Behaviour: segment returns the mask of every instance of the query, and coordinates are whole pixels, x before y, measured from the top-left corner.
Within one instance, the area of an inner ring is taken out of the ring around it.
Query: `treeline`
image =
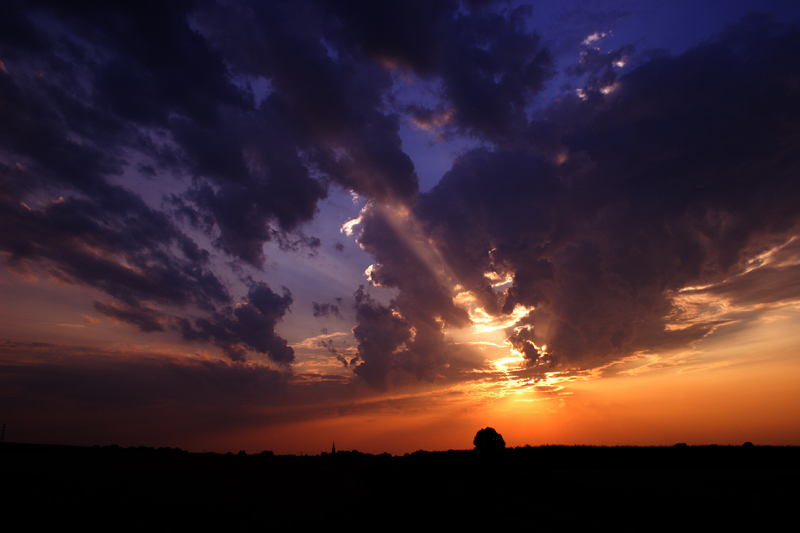
[[[7,443],[0,445],[0,498],[9,519],[22,516],[26,530],[68,523],[82,524],[82,528],[121,531],[159,531],[220,528],[226,531],[259,528],[286,530],[301,526],[328,527],[332,524],[349,524],[348,529],[373,530],[386,526],[455,528],[498,527],[551,530],[659,530],[691,522],[702,530],[739,524],[748,517],[757,517],[761,526],[784,515],[791,516],[800,497],[800,447],[740,446],[599,447],[589,446],[551,446],[507,448],[488,453],[472,450],[418,451],[400,456],[364,453],[354,450],[314,455],[277,455],[270,452],[192,453],[177,448],[44,446]]]

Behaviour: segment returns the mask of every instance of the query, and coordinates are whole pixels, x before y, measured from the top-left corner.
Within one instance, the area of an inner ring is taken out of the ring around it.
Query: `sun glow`
[[[514,281],[513,275],[507,273],[504,277],[497,273],[497,272],[485,272],[484,275],[488,280],[492,282],[491,285],[494,289],[510,284]]]
[[[585,38],[582,44],[586,46],[590,46],[606,37],[609,34],[606,32],[595,32]]]
[[[616,90],[619,84],[616,82],[612,84],[605,86],[600,89],[600,92],[605,95],[606,95],[610,94]]]
[[[514,371],[520,370],[524,367],[525,361],[524,356],[512,351],[512,355],[491,361],[495,369],[496,370],[507,375]]]
[[[510,314],[499,316],[491,316],[482,307],[476,307],[472,309],[468,309],[469,316],[473,324],[472,328],[475,333],[487,333],[507,329],[512,327],[531,312],[534,308],[517,304]]]
[[[349,220],[342,225],[340,229],[340,232],[348,236],[351,236],[355,230],[354,227],[362,222],[362,217],[360,216],[353,219]]]
[[[375,207],[380,209],[385,219],[405,246],[427,267],[429,272],[436,277],[441,284],[445,286],[452,285],[448,282],[453,277],[439,251],[431,240],[426,237],[423,229],[411,211],[404,205]]]
[[[494,396],[501,397],[513,394],[520,395],[527,393],[535,396],[514,398],[518,401],[535,401],[543,399],[540,394],[545,393],[549,396],[555,393],[559,393],[565,389],[564,382],[570,381],[574,378],[558,371],[548,372],[537,372],[527,364],[525,358],[521,355],[512,351],[511,355],[492,361],[492,372],[501,376],[494,388]]]

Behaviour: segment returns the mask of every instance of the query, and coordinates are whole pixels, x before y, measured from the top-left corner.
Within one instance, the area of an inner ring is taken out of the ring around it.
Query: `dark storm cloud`
[[[399,114],[392,109],[393,63],[442,84],[441,104],[456,108],[456,129],[498,138],[547,77],[548,56],[524,25],[524,9],[497,14],[472,1],[467,13],[455,2],[398,2],[364,5],[347,2],[117,2],[109,5],[86,1],[65,3],[44,1],[6,4],[4,24],[14,27],[0,39],[4,68],[0,75],[0,138],[4,152],[4,229],[2,244],[13,266],[28,262],[46,265],[57,277],[94,286],[117,300],[97,305],[102,313],[152,332],[168,322],[180,324],[185,337],[213,341],[239,360],[244,345],[287,363],[292,355],[283,347],[274,345],[274,317],[248,316],[250,305],[226,313],[232,297],[210,267],[208,252],[198,247],[167,214],[160,213],[123,185],[132,173],[153,181],[184,175],[192,180],[188,190],[165,199],[177,219],[209,235],[218,249],[259,269],[265,264],[264,243],[275,242],[283,250],[315,250],[321,240],[301,233],[302,224],[312,219],[332,182],[373,200],[410,202],[417,192],[417,179],[411,159],[402,151]],[[436,295],[438,310],[433,314],[419,313],[419,321],[429,323],[435,315],[449,322],[465,322],[440,293]],[[185,321],[151,305],[196,306],[206,314]],[[263,322],[271,338],[251,338],[247,322]]]
[[[178,356],[166,353],[143,353],[85,348],[41,343],[13,343],[0,340],[0,403],[10,412],[6,420],[17,436],[25,434],[30,441],[45,442],[49,441],[94,444],[120,444],[139,445],[151,443],[161,445],[165,442],[186,442],[187,436],[241,428],[256,421],[263,425],[272,416],[264,413],[264,406],[283,404],[292,375],[252,363],[245,364]]]
[[[0,234],[0,245],[10,254],[7,261],[12,268],[22,268],[30,264],[42,264],[51,275],[68,282],[79,282],[95,287],[116,298],[119,303],[95,303],[95,308],[104,315],[133,325],[145,332],[164,331],[164,324],[176,323],[187,340],[213,342],[233,360],[244,360],[248,349],[267,355],[274,361],[287,364],[293,362],[294,355],[286,340],[276,334],[275,328],[293,301],[287,289],[279,296],[263,283],[252,284],[244,302],[231,308],[232,300],[225,286],[211,270],[207,253],[174,227],[164,215],[150,210],[135,196],[120,190],[114,210],[103,210],[104,205],[75,199],[62,199],[37,210],[3,197],[0,223],[15,230]],[[172,307],[196,309],[206,315],[196,319],[198,330],[194,330],[186,318],[172,317],[144,302]]]
[[[526,19],[530,14],[529,6],[495,12],[478,8],[491,2],[469,2],[470,12],[462,11],[458,2],[395,1],[366,4],[359,2],[331,2],[331,8],[344,22],[341,33],[349,48],[361,51],[384,62],[392,63],[413,71],[422,78],[440,80],[442,105],[453,109],[451,129],[501,142],[511,142],[525,125],[525,108],[551,75],[551,59],[547,50],[540,46],[540,37],[526,27]],[[431,110],[412,105],[418,116],[430,115]]]
[[[420,124],[439,122],[449,135],[462,134],[484,138],[504,145],[518,143],[526,125],[526,110],[551,74],[551,61],[547,50],[541,47],[538,35],[526,27],[528,8],[506,9],[500,12],[480,9],[489,3],[473,2],[466,11],[457,2],[385,2],[366,6],[349,2],[333,2],[329,7],[342,23],[339,33],[331,31],[325,35],[341,36],[345,47],[354,58],[363,54],[390,65],[395,65],[439,86],[433,110],[426,104],[411,103],[406,109]],[[358,325],[354,330],[357,340],[368,331],[381,330],[394,333],[385,344],[359,339],[361,361],[354,371],[374,386],[384,388],[404,374],[423,380],[436,379],[447,366],[448,354],[457,349],[445,340],[442,326],[466,326],[469,322],[468,313],[453,303],[452,280],[433,250],[425,250],[427,239],[424,228],[396,228],[389,219],[397,219],[397,213],[387,213],[375,205],[362,215],[362,229],[358,243],[375,258],[376,264],[370,273],[370,281],[378,286],[400,289],[398,295],[387,308],[357,292],[356,305]]]
[[[283,364],[290,364],[294,359],[294,352],[285,339],[279,336],[275,330],[277,324],[287,312],[293,300],[290,291],[284,287],[282,296],[274,292],[264,283],[260,282],[252,285],[244,302],[222,312],[216,312],[207,318],[200,318],[195,321],[196,330],[186,318],[179,319],[178,326],[185,340],[212,342],[223,350],[232,361],[244,361],[246,357],[246,349],[251,349],[261,354],[265,354],[274,361]]]
[[[38,33],[38,31],[28,18],[25,4],[23,0],[10,0],[0,5],[0,44],[12,47],[17,47],[25,49],[34,49],[41,46],[41,38]]]
[[[312,302],[313,312],[313,316],[318,318],[323,317],[333,316],[337,318],[342,319],[343,318],[338,305],[328,303],[324,303]]]
[[[379,286],[400,289],[400,293],[394,302],[402,309],[403,316],[415,315],[428,322],[433,322],[437,317],[449,326],[461,327],[469,323],[469,319],[465,311],[454,304],[446,281],[438,279],[439,272],[434,258],[428,256],[421,240],[426,239],[422,233],[416,234],[417,228],[402,219],[403,215],[376,207],[362,214],[363,229],[359,237],[360,246],[372,255],[378,263],[371,270],[369,275],[372,283]]]
[[[358,324],[353,330],[354,337],[358,345],[358,357],[360,361],[353,371],[376,389],[384,390],[389,386],[388,378],[394,364],[396,351],[408,341],[412,336],[408,322],[400,316],[395,315],[390,308],[384,306],[365,293],[362,286],[355,294],[355,307]]]
[[[766,258],[757,257],[749,262],[745,271],[720,283],[685,291],[687,295],[710,295],[724,298],[738,306],[759,308],[767,305],[793,301],[800,298],[800,241],[796,238],[770,253]]]
[[[368,58],[354,56],[338,42],[337,30],[342,24],[328,9],[328,3],[256,2],[223,7],[218,6],[197,14],[196,18],[205,33],[218,43],[238,75],[269,80],[270,91],[260,108],[271,119],[264,124],[277,139],[289,135],[291,145],[280,153],[303,153],[303,170],[308,165],[326,178],[360,194],[376,198],[409,197],[417,191],[417,180],[411,160],[402,150],[397,115],[385,112],[384,98],[392,83],[391,74]]]
[[[518,305],[533,309],[509,334],[508,343],[537,371],[590,369],[639,351],[656,351],[686,346],[736,316],[698,316],[675,299],[694,293],[720,295],[737,306],[786,301],[796,297],[796,283],[791,283],[797,261],[754,263],[758,256],[789,241],[798,230],[800,194],[794,184],[800,166],[797,68],[792,59],[800,49],[798,30],[782,27],[758,16],[749,18],[717,38],[678,57],[658,57],[618,79],[610,69],[630,47],[585,61],[578,74],[588,74],[582,97],[565,95],[527,126],[528,147],[477,149],[460,156],[435,189],[419,197],[412,210],[421,223],[403,228],[403,216],[374,207],[362,213],[360,243],[378,262],[369,271],[373,284],[400,290],[387,308],[357,293],[357,337],[361,362],[354,371],[375,387],[385,388],[400,369],[420,380],[441,374],[457,346],[444,341],[443,325],[459,326],[466,322],[465,313],[453,303],[452,287],[468,290],[487,313],[497,316],[511,313]],[[386,344],[375,344],[369,332],[381,332]],[[506,288],[492,286],[509,275],[513,282]],[[710,284],[710,288],[680,292],[682,288]],[[426,239],[434,247],[425,252]]]
[[[567,216],[564,221],[557,219],[565,201],[565,187],[548,162],[528,151],[501,151],[475,150],[458,159],[452,169],[431,192],[421,198],[417,212],[435,228],[432,232],[437,238],[437,244],[448,259],[448,264],[462,284],[476,296],[488,312],[495,314],[502,308],[501,295],[496,294],[484,274],[491,271],[505,276],[510,271],[503,267],[503,258],[507,256],[517,258],[524,254],[527,260],[520,261],[520,277],[548,278],[552,267],[537,257],[547,247],[550,235],[567,230],[571,222]]]
[[[196,227],[216,236],[215,244],[228,253],[258,267],[264,264],[263,245],[288,232],[295,232],[301,224],[314,217],[317,202],[327,196],[326,186],[312,175],[313,162],[306,161],[298,151],[311,142],[296,130],[278,98],[270,97],[259,109],[229,117],[229,124],[222,128],[203,128],[187,121],[174,121],[174,134],[190,164],[195,177],[194,186],[182,197],[174,196],[171,201],[181,213],[194,222]],[[279,243],[288,240],[278,238]]]
[[[349,366],[357,364],[359,360],[359,356],[352,357],[349,359],[339,350],[350,351],[348,343],[344,342],[341,349],[336,347],[335,346],[335,340],[331,337],[330,339],[318,341],[317,346],[324,348],[327,352],[331,354],[346,368]],[[323,329],[323,333],[327,333],[327,330]],[[326,379],[330,379],[333,377],[329,377]]]
[[[468,346],[454,344],[445,338],[439,317],[432,315],[431,311],[421,312],[408,305],[409,296],[404,296],[404,301],[392,300],[388,306],[374,300],[361,286],[355,295],[354,303],[357,325],[352,329],[357,346],[357,356],[347,361],[340,353],[335,356],[345,365],[354,369],[354,373],[372,387],[381,391],[415,382],[431,382],[435,380],[459,381],[472,378],[471,372],[484,365],[484,359]]]
[[[403,209],[395,210],[374,206],[361,214],[362,231],[358,240],[361,247],[372,255],[377,262],[369,271],[370,283],[381,287],[400,289],[387,308],[360,289],[356,294],[355,306],[358,325],[353,331],[359,346],[359,356],[362,362],[354,371],[376,387],[385,388],[389,382],[406,380],[409,375],[417,380],[432,380],[438,377],[447,363],[448,353],[453,349],[446,340],[442,327],[466,327],[470,321],[468,313],[453,302],[453,293],[450,286],[453,282],[436,253],[428,244],[428,238]],[[384,341],[376,342],[376,337],[384,337]]]
[[[514,141],[517,133],[526,124],[525,111],[533,96],[540,91],[551,74],[551,59],[548,51],[540,46],[540,37],[526,28],[526,17],[530,8],[520,7],[506,14],[484,13],[471,17],[457,17],[454,22],[455,39],[449,40],[442,66],[443,82],[445,95],[455,108],[455,121],[460,129],[502,143]]]
[[[45,12],[52,13],[66,23],[86,41],[98,45],[106,60],[92,65],[99,103],[105,103],[113,114],[125,119],[147,124],[165,124],[173,111],[201,125],[214,125],[220,122],[220,107],[224,105],[247,106],[247,98],[226,77],[227,72],[222,59],[190,25],[187,16],[207,2],[191,0],[165,3],[153,0],[116,2],[112,4],[102,4],[89,0],[65,3],[47,0],[30,3]],[[82,50],[88,56],[93,50]]]
[[[288,232],[313,216],[317,200],[326,196],[325,185],[312,177],[297,151],[310,149],[311,140],[303,133],[293,133],[280,104],[253,110],[252,94],[236,86],[222,59],[205,38],[191,27],[190,13],[208,3],[133,3],[99,7],[91,3],[50,4],[46,2],[27,4],[28,14],[15,13],[19,19],[44,21],[38,34],[46,45],[28,51],[21,47],[3,50],[5,57],[11,57],[9,74],[2,77],[4,102],[8,107],[4,123],[9,134],[2,139],[11,152],[42,165],[52,179],[92,196],[104,187],[107,176],[121,173],[126,163],[121,153],[132,148],[155,163],[169,163],[173,170],[188,170],[195,178],[194,192],[181,202],[182,212],[203,220],[203,229],[215,232],[220,248],[259,267],[264,261],[262,246],[274,235],[273,224]],[[163,139],[156,146],[149,138],[154,132]],[[138,163],[136,168],[152,168],[152,164]]]
[[[752,16],[711,42],[673,58],[659,58],[621,77],[614,91],[586,98],[564,97],[547,111],[548,119],[531,123],[532,150],[482,150],[463,155],[435,189],[422,197],[417,210],[459,281],[472,291],[490,313],[509,312],[517,304],[537,307],[522,323],[534,326],[512,335],[510,342],[532,362],[541,360],[533,345],[548,347],[548,361],[566,367],[588,367],[610,357],[680,345],[709,333],[715,321],[671,331],[664,327],[678,316],[671,299],[681,287],[718,283],[740,273],[754,257],[790,239],[798,231],[800,193],[795,183],[800,167],[800,144],[796,55],[800,48],[800,33]],[[773,301],[778,280],[790,278],[793,265],[757,270],[719,288],[734,302]],[[506,292],[493,291],[483,273],[513,274],[513,284]],[[553,160],[559,149],[565,158],[559,164]],[[755,276],[765,292],[757,297]],[[794,292],[790,285],[778,292]]]
[[[142,332],[164,331],[162,324],[163,316],[157,311],[151,308],[136,306],[121,307],[114,304],[104,304],[99,302],[95,302],[95,308],[100,312],[108,317],[138,326]]]
[[[207,315],[196,318],[204,334],[193,337],[218,343],[232,358],[242,359],[247,347],[283,363],[291,362],[294,353],[273,329],[292,301],[287,292],[271,303],[261,298],[269,289],[252,288],[247,303],[227,312],[232,297],[210,266],[208,253],[182,232],[166,214],[156,211],[129,189],[111,184],[135,167],[149,179],[165,179],[165,175],[188,173],[194,182],[187,195],[169,199],[175,210],[194,227],[214,235],[217,247],[258,267],[264,263],[263,243],[275,239],[284,250],[316,249],[320,239],[293,231],[314,215],[317,201],[326,196],[326,185],[313,174],[316,143],[307,129],[292,126],[297,119],[279,94],[255,110],[252,93],[237,86],[218,50],[192,25],[191,14],[209,2],[135,2],[114,4],[33,2],[9,4],[3,11],[20,31],[5,33],[2,40],[3,71],[0,76],[0,138],[3,148],[2,245],[11,267],[39,264],[63,280],[88,284],[115,298],[116,302],[98,303],[95,308],[109,317],[136,325],[143,331],[163,331],[163,324],[179,320],[143,303],[196,308]]]
[[[534,331],[530,326],[517,327],[513,334],[508,337],[506,341],[513,349],[524,357],[529,362],[529,366],[534,366],[538,363],[547,363],[547,368],[553,368],[555,361],[547,354],[543,353],[541,346],[537,346],[535,342],[536,338]]]
[[[415,381],[432,381],[440,379],[458,379],[455,374],[472,370],[483,365],[483,359],[476,359],[468,347],[455,345],[444,336],[443,327],[466,327],[470,322],[468,313],[454,303],[452,286],[454,279],[428,242],[429,238],[404,209],[396,210],[373,206],[361,215],[362,230],[358,243],[378,261],[369,271],[370,283],[385,288],[399,289],[397,295],[386,305],[381,304],[361,288],[355,293],[356,327],[352,330],[358,346],[358,361],[350,361],[350,366],[355,365],[354,372],[375,388],[382,389]]]
[[[230,298],[224,286],[208,267],[206,255],[187,237],[178,231],[163,214],[151,210],[137,197],[120,188],[108,187],[106,196],[93,201],[74,198],[60,198],[36,209],[29,207],[12,194],[1,196],[0,220],[5,230],[0,236],[0,246],[9,253],[8,262],[12,267],[27,262],[41,263],[54,275],[68,281],[77,281],[98,288],[128,305],[137,306],[142,300],[180,306],[195,305],[202,309],[211,309],[216,305],[229,302]],[[17,169],[5,169],[10,174],[21,174]]]
[[[341,31],[343,40],[347,46],[386,61],[399,61],[404,65],[426,74],[436,72],[440,67],[444,52],[442,34],[459,7],[456,1],[429,2],[422,0],[416,0],[404,2],[395,0],[378,3],[365,3],[354,0],[330,2],[330,7],[345,23]]]
[[[320,376],[309,373],[297,374],[282,372],[252,362],[246,364],[193,357],[179,357],[166,353],[143,353],[48,344],[0,341],[0,405],[10,409],[6,422],[15,435],[29,435],[28,439],[35,442],[49,441],[94,444],[147,445],[171,442],[198,452],[208,446],[212,436],[220,432],[262,431],[272,423],[322,419],[362,412],[419,410],[431,408],[430,395],[378,399],[370,388],[339,376]]]
[[[202,95],[203,83],[188,78],[188,72],[172,72],[174,79],[161,79],[180,42],[178,28],[150,28],[149,24],[173,25],[179,15],[159,12],[159,17],[151,17],[141,3],[129,12],[76,3],[50,6],[46,3],[25,3],[30,12],[17,14],[29,24],[34,14],[48,20],[36,35],[41,45],[31,49],[2,47],[11,59],[0,79],[1,142],[9,165],[3,169],[3,181],[11,184],[3,193],[3,249],[10,254],[11,265],[26,261],[43,262],[55,275],[97,287],[130,306],[138,307],[140,299],[181,306],[192,304],[206,310],[230,300],[225,287],[208,268],[207,253],[177,229],[165,215],[150,208],[130,190],[108,182],[123,173],[125,147],[136,142],[136,133],[126,114],[108,103],[106,96],[126,94],[142,102],[161,106],[163,98],[175,100],[161,107],[165,115],[186,94]],[[157,84],[157,94],[144,98],[130,85],[104,89],[101,75],[91,76],[100,67],[93,56],[104,51],[111,61],[132,61],[130,72],[146,71],[147,59],[160,64],[149,73]],[[60,16],[66,32],[63,36],[46,30]],[[155,54],[155,44],[142,36],[159,36],[164,54]],[[144,123],[155,119],[145,112],[135,119]],[[194,41],[188,42],[188,52],[195,53]],[[215,69],[212,61],[203,72]]]
[[[187,341],[212,342],[237,362],[251,350],[289,364],[295,354],[275,328],[293,301],[288,288],[280,296],[263,283],[250,283],[248,296],[236,305],[209,255],[187,231],[203,231],[219,252],[263,271],[266,242],[285,250],[312,254],[322,246],[319,238],[302,232],[333,184],[368,198],[359,244],[375,258],[371,282],[398,291],[389,306],[356,292],[357,375],[384,389],[398,372],[424,380],[435,379],[458,357],[442,330],[469,324],[468,312],[453,302],[454,293],[468,290],[487,313],[498,317],[520,306],[536,307],[509,341],[532,360],[577,367],[640,350],[679,344],[706,335],[713,322],[665,332],[667,322],[678,319],[671,299],[685,286],[711,284],[718,293],[743,304],[787,299],[758,293],[792,277],[792,265],[772,264],[742,275],[752,258],[788,240],[797,230],[798,121],[797,72],[798,32],[754,15],[719,37],[678,57],[659,57],[620,77],[613,65],[634,52],[628,45],[607,54],[589,46],[572,74],[586,77],[582,98],[566,94],[529,123],[527,114],[552,73],[551,56],[528,26],[529,10],[486,2],[373,2],[332,1],[198,2],[5,2],[0,11],[0,247],[11,269],[40,268],[59,279],[92,287],[107,295],[96,304],[97,311],[146,331],[179,330]],[[414,167],[399,138],[405,114],[441,127],[446,136],[477,136],[487,147],[462,154],[436,188],[420,196]],[[134,191],[141,181],[170,193],[160,211]],[[424,94],[401,88],[419,81],[433,90]],[[321,315],[339,308],[316,304]],[[510,287],[496,284],[511,275]]]

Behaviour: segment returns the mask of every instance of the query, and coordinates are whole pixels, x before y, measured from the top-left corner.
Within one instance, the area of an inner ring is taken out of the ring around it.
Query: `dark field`
[[[720,530],[751,526],[762,532],[769,529],[794,530],[800,498],[800,447],[526,447],[485,454],[473,451],[419,452],[400,457],[344,452],[314,456],[297,456],[196,454],[174,449],[99,447],[89,448],[5,443],[0,446],[3,521],[9,526],[23,520],[15,530],[36,530],[43,526],[76,525],[82,529],[114,531],[253,530],[293,530],[303,525],[337,530],[466,529],[544,531],[568,530],[599,531]]]

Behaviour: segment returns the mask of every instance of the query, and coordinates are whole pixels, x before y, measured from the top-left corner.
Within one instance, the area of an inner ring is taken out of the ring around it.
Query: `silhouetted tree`
[[[491,427],[481,429],[477,432],[473,442],[476,450],[483,451],[493,451],[505,449],[505,442],[501,434]]]

